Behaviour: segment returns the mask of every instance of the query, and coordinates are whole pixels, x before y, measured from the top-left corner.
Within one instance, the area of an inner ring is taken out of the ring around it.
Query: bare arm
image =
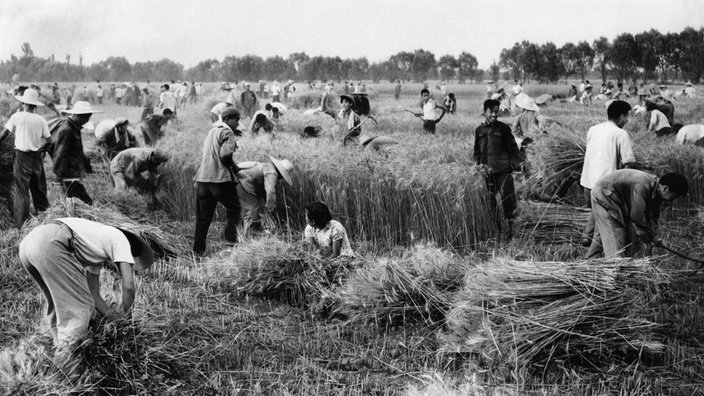
[[[122,288],[121,293],[122,302],[120,306],[120,313],[123,314],[129,313],[136,296],[136,288],[134,280],[132,264],[124,262],[117,263],[120,270],[122,281]]]
[[[85,274],[86,278],[96,309],[101,316],[105,316],[110,312],[110,308],[100,294],[100,284],[99,275],[88,271],[86,271]]]
[[[341,252],[342,239],[337,239],[339,240],[333,240],[332,245],[332,251],[330,257],[331,258],[335,258],[339,256]]]

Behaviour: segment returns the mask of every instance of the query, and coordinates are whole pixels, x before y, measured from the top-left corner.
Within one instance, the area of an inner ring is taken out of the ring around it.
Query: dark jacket
[[[489,173],[500,173],[511,172],[515,169],[519,168],[522,161],[518,147],[509,126],[499,121],[497,121],[492,124],[483,123],[475,130],[474,159],[478,165],[487,165],[489,169]]]
[[[53,149],[53,170],[56,176],[61,179],[78,178],[84,177],[88,173],[93,171],[89,161],[84,153],[81,132],[82,127],[77,124],[69,117],[59,125],[57,131],[52,135]]]

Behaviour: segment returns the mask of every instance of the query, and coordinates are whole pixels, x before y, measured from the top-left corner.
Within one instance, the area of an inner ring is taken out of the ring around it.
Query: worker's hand
[[[484,164],[476,164],[474,170],[479,173],[484,174],[488,173],[488,166]]]

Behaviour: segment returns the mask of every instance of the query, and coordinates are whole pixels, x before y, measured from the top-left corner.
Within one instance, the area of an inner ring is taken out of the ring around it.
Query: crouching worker
[[[135,187],[142,193],[148,194],[148,208],[153,209],[159,205],[156,194],[161,176],[158,170],[158,166],[168,161],[168,158],[163,151],[150,148],[131,148],[120,152],[113,158],[110,164],[110,172],[115,189],[119,191],[124,191],[129,187]]]
[[[36,227],[19,244],[19,257],[23,266],[39,286],[48,302],[46,318],[52,330],[55,345],[60,348],[69,348],[75,346],[85,334],[94,311],[106,320],[114,320],[130,313],[136,294],[134,272],[148,269],[154,261],[154,254],[148,243],[142,237],[126,228],[118,228],[80,218],[61,218]],[[122,279],[122,302],[116,307],[110,307],[100,295],[100,269],[110,263],[116,265]]]
[[[656,235],[656,229],[659,217],[659,208],[662,201],[671,201],[688,193],[689,188],[687,179],[682,175],[675,173],[669,173],[660,178],[641,171],[630,169],[620,169],[606,174],[596,183],[591,192],[592,211],[596,222],[595,234],[586,257],[591,258],[596,256],[603,250],[605,257],[632,257],[636,255],[649,255],[653,245],[661,245]],[[638,241],[650,245],[641,252]]]
[[[332,216],[327,206],[321,202],[314,202],[305,206],[305,213],[307,225],[304,231],[305,244],[310,251],[318,250],[322,258],[354,257],[354,253],[352,249],[345,229],[343,225],[337,221],[332,219]]]
[[[245,230],[250,228],[256,231],[263,229],[260,219],[261,213],[265,207],[267,215],[273,214],[277,206],[277,195],[276,190],[280,180],[285,180],[290,186],[292,182],[290,173],[293,169],[292,163],[287,160],[280,160],[270,156],[270,162],[244,162],[238,164],[239,171],[237,175],[238,180],[237,191],[242,209],[241,219]]]
[[[268,117],[267,113],[263,111],[257,111],[252,118],[249,126],[249,130],[252,136],[257,136],[261,128],[267,133],[272,134],[276,126],[276,125],[272,119]]]
[[[114,120],[106,119],[100,122],[95,130],[95,135],[97,139],[97,144],[100,148],[103,156],[109,161],[119,152],[132,147],[137,147],[137,141],[135,136],[128,130],[129,122],[125,117],[120,117]]]
[[[170,120],[175,117],[175,113],[169,108],[163,110],[162,115],[156,114],[150,115],[142,122],[141,127],[145,145],[150,146],[155,146],[160,139],[164,136],[164,130],[169,121]]]

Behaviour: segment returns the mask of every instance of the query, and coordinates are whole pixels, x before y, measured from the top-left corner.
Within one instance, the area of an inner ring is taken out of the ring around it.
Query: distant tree
[[[587,41],[580,41],[576,46],[576,50],[578,55],[575,66],[577,71],[580,73],[581,80],[584,80],[588,72],[592,67],[594,63],[595,55],[594,49],[590,45]]]
[[[457,77],[460,82],[464,83],[466,79],[474,80],[478,71],[477,67],[478,63],[475,56],[468,52],[461,52],[457,60],[458,64]]]
[[[570,76],[575,74],[577,70],[577,64],[580,57],[576,46],[570,42],[566,42],[559,50],[559,58],[561,62],[565,78],[566,79]]]
[[[368,61],[366,57],[354,59],[351,60],[351,68],[347,69],[347,74],[342,76],[349,79],[354,80],[360,80],[364,78],[369,74],[369,70],[370,66]]]
[[[264,77],[268,80],[277,80],[286,78],[288,63],[283,57],[279,56],[273,56],[265,59],[264,64]]]
[[[610,57],[615,71],[619,80],[623,80],[634,76],[640,58],[637,44],[633,35],[629,33],[622,33],[615,38],[611,46]]]
[[[499,59],[499,65],[508,70],[514,79],[523,80],[525,77],[525,66],[523,62],[522,55],[523,49],[519,43],[515,43],[510,49],[502,49]]]
[[[109,70],[109,80],[114,81],[122,81],[129,80],[131,76],[132,68],[131,64],[127,60],[126,58],[122,56],[118,57],[112,56],[101,62],[99,62]]]
[[[552,82],[558,81],[560,76],[564,73],[564,69],[560,59],[560,54],[558,49],[555,44],[551,42],[547,42],[540,47],[541,60],[540,73],[541,79]]]
[[[689,79],[696,83],[704,76],[704,27],[697,30],[688,26],[679,34],[676,40],[680,53],[672,58],[677,59],[684,78]]]
[[[414,50],[412,64],[412,68],[413,78],[417,81],[422,81],[427,79],[435,75],[434,71],[435,63],[435,57],[433,53],[422,49]]]
[[[105,81],[109,76],[109,69],[100,63],[96,63],[89,66],[86,70],[86,78],[92,81],[98,80]]]
[[[451,55],[443,55],[438,61],[436,66],[441,80],[446,81],[451,79],[457,75],[457,71],[460,65],[459,61],[455,57]]]
[[[411,76],[413,60],[413,53],[405,51],[401,51],[396,54],[391,56],[389,60],[394,66],[397,70],[401,77],[401,79],[405,81],[410,80]]]
[[[195,81],[216,81],[220,78],[219,69],[220,62],[215,59],[208,59],[200,62],[193,67],[187,70],[185,76],[188,80]]]
[[[264,61],[260,56],[248,54],[238,58],[237,63],[237,68],[239,75],[239,79],[247,81],[253,81],[258,80],[264,68]]]
[[[600,74],[602,79],[602,83],[606,83],[608,71],[611,64],[611,45],[608,39],[602,36],[594,41],[592,45],[593,50],[595,55],[594,56],[595,61],[599,68]]]
[[[634,36],[635,46],[636,47],[635,52],[634,66],[643,70],[643,79],[651,79],[655,77],[655,74],[659,64],[660,56],[659,52],[665,49],[658,43],[661,43],[664,39],[660,32],[652,28],[650,31],[639,33]]]
[[[24,42],[21,46],[22,54],[22,58],[32,58],[34,57],[34,53],[29,43],[28,42]]]
[[[287,59],[289,63],[293,68],[295,72],[299,72],[302,64],[310,60],[310,57],[304,52],[298,52],[294,53],[291,53],[288,57]]]

